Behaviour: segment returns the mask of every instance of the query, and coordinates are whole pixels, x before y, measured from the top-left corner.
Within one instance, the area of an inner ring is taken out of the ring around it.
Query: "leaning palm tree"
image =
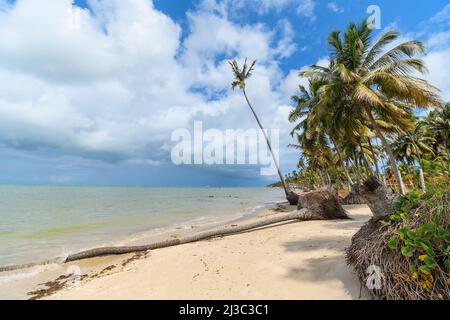
[[[241,70],[236,60],[234,60],[229,62],[230,65],[235,78],[231,85],[233,90],[238,87],[242,92],[248,105],[260,128],[264,136],[271,154],[279,176],[282,185],[286,195],[286,197],[290,204],[297,205],[298,201],[298,195],[293,192],[289,190],[282,173],[276,156],[274,152],[270,141],[263,126],[252,105],[247,95],[246,90],[246,81],[251,77],[256,61],[256,59],[249,67],[246,60]]]
[[[392,31],[383,34],[377,41],[373,43],[373,31],[365,22],[360,25],[352,23],[343,36],[337,31],[331,33],[328,42],[331,47],[331,62],[328,68],[312,66],[311,70],[301,74],[310,78],[317,78],[327,82],[319,91],[320,100],[318,104],[325,112],[333,112],[335,116],[342,119],[333,123],[350,123],[356,120],[371,126],[380,140],[390,161],[390,165],[398,183],[400,193],[405,195],[405,188],[396,161],[389,143],[378,124],[380,120],[409,131],[414,127],[410,110],[416,108],[441,108],[443,104],[438,94],[438,89],[434,87],[424,80],[414,75],[416,73],[424,74],[427,70],[422,60],[415,57],[426,53],[423,44],[418,41],[405,41],[386,52],[385,48],[400,37],[399,33]]]

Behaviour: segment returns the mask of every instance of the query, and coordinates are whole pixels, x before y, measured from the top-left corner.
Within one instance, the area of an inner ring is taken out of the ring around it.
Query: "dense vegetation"
[[[375,265],[378,269],[379,287],[368,291],[372,296],[384,299],[421,299],[446,300],[450,299],[450,186],[446,183],[440,183],[436,185],[432,184],[426,193],[416,190],[409,193],[405,196],[399,197],[395,204],[395,214],[391,215],[380,221],[370,220],[353,238],[352,244],[347,251],[347,259],[349,263],[355,270],[363,283],[367,283],[368,278],[367,269]]]
[[[352,23],[344,34],[334,31],[328,38],[331,59],[327,67],[314,65],[299,75],[308,79],[310,88],[300,87],[300,95],[292,97],[295,107],[288,119],[296,125],[292,133],[298,143],[290,146],[300,150],[299,170],[287,175],[286,181],[314,188],[333,185],[338,189],[346,188],[372,175],[376,175],[381,179],[395,185],[403,196],[407,190],[419,186],[426,192],[426,183],[438,179],[448,179],[450,155],[450,104],[444,105],[440,98],[438,89],[415,75],[425,73],[427,69],[420,57],[426,50],[420,41],[409,41],[392,46],[401,35],[396,32],[386,32],[374,42],[372,31],[363,22],[360,26]],[[417,111],[422,112],[427,109],[433,109],[428,115],[417,117]]]

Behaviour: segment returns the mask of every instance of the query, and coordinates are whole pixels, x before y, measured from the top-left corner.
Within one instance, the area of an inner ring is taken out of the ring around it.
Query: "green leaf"
[[[412,257],[414,255],[415,249],[413,247],[409,246],[404,246],[406,247],[402,247],[401,252],[403,256],[408,257]]]
[[[400,236],[400,239],[404,240],[407,230],[406,228],[402,228],[394,232],[396,234]]]
[[[428,244],[422,241],[421,243],[420,241],[420,246],[425,250],[428,255],[434,256],[435,254],[435,253],[431,246]]]
[[[427,275],[431,275],[431,270],[426,266],[421,266],[419,267],[419,271],[420,271],[425,274]]]
[[[399,239],[396,237],[391,237],[388,241],[388,247],[392,250],[397,250],[398,248],[399,243]]]
[[[437,263],[436,262],[432,257],[428,256],[424,259],[425,264],[430,268],[433,269],[437,267]]]
[[[450,261],[448,258],[447,261],[446,259],[444,263],[447,268],[450,269]]]
[[[380,223],[383,227],[388,226],[392,223],[385,221],[380,221]]]

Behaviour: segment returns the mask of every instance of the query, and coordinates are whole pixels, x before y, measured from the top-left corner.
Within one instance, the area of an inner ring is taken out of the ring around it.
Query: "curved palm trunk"
[[[364,180],[364,179],[360,170],[357,158],[355,152],[354,155],[354,160],[353,158],[355,171],[356,173],[357,185],[361,185],[362,184],[362,180]]]
[[[340,161],[345,173],[347,179],[351,186],[352,184],[353,186],[353,182],[346,166],[343,159],[342,154],[339,147],[338,146],[330,136],[330,138],[335,147]]]
[[[361,154],[363,161],[364,166],[367,172],[367,177],[373,175],[373,170],[370,165],[364,152],[364,150],[360,141],[359,143]]]
[[[271,154],[278,173],[280,179],[285,192],[286,197],[288,201],[292,204],[297,204],[298,200],[298,196],[296,201],[295,202],[295,197],[293,193],[289,191],[289,190],[286,183],[280,168],[279,165],[278,161],[274,153],[269,139],[259,118],[253,108],[251,104],[244,88],[243,87],[242,91],[246,100],[246,101],[256,120],[264,136]]]
[[[371,123],[374,128],[386,151],[389,157],[391,168],[395,176],[399,186],[399,191],[401,195],[405,195],[406,193],[405,187],[402,178],[400,170],[399,170],[394,156],[391,148],[385,137],[383,135],[370,109],[366,106],[365,109]]]
[[[380,181],[384,178],[381,175],[380,168],[379,170],[378,160],[375,154],[375,152],[370,138],[368,136],[368,141],[371,152],[373,158],[376,171],[377,175],[380,180]]]

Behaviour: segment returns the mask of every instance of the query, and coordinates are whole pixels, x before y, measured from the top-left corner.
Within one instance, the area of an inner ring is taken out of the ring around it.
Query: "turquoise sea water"
[[[61,187],[39,186],[0,186],[0,266],[35,262],[45,259],[63,256],[69,253],[107,243],[118,243],[141,232],[172,225],[188,223],[198,223],[226,218],[232,219],[255,211],[264,207],[270,207],[283,200],[283,194],[280,189],[258,188],[161,188],[117,187]]]

